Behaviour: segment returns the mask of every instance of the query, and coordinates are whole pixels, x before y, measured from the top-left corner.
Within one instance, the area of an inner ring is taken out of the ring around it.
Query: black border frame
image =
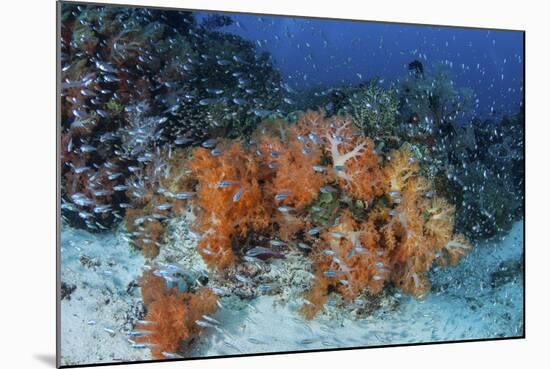
[[[65,368],[95,367],[113,365],[126,365],[150,363],[182,362],[186,361],[264,356],[357,350],[400,347],[436,345],[459,343],[484,342],[525,339],[526,335],[526,266],[527,262],[526,247],[526,132],[527,125],[526,92],[526,30],[494,28],[417,23],[360,19],[337,18],[286,14],[277,14],[207,9],[179,8],[150,5],[138,5],[123,3],[104,3],[64,0],[56,0],[56,7],[56,146],[56,302],[56,368]],[[278,352],[252,353],[158,360],[120,361],[71,365],[60,365],[61,353],[60,349],[61,345],[61,257],[60,253],[61,237],[61,170],[60,149],[61,127],[60,123],[61,114],[60,107],[61,99],[60,88],[61,84],[60,51],[61,8],[63,4],[70,4],[90,6],[106,6],[140,8],[160,10],[187,11],[194,12],[198,11],[231,14],[283,17],[334,21],[365,22],[382,24],[465,29],[474,30],[520,32],[523,36],[523,88],[522,101],[524,112],[523,131],[523,224],[523,332],[521,336],[470,339],[446,341],[423,342],[399,344],[392,344],[320,349],[310,349]]]

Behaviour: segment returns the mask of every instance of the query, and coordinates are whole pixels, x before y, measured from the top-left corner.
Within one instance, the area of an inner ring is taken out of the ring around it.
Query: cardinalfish
[[[175,195],[176,199],[182,200],[191,198],[192,197],[196,195],[196,193],[194,192],[180,192],[182,193],[178,193]]]
[[[279,247],[286,246],[286,243],[282,241],[278,240],[270,240],[269,242],[272,246]]]
[[[232,199],[233,202],[237,202],[241,197],[244,191],[244,189],[242,186],[234,195]]]
[[[279,200],[279,201],[283,200],[289,196],[290,196],[291,192],[292,191],[285,190],[275,195],[275,200]]]
[[[223,180],[218,182],[218,187],[222,188],[226,188],[232,186],[240,185],[240,183],[239,181],[231,180]]]
[[[214,148],[218,142],[217,139],[212,138],[205,141],[200,145],[204,147],[205,148]]]
[[[162,354],[166,359],[179,359],[184,358],[183,356],[176,353],[171,352],[167,352],[163,351]]]
[[[310,235],[315,235],[319,234],[319,233],[322,229],[322,227],[318,226],[316,227],[315,227],[311,229],[307,232]]]
[[[271,257],[278,258],[284,258],[284,256],[283,255],[268,248],[258,246],[255,247],[247,251],[245,255],[250,257],[262,259],[266,259]]]

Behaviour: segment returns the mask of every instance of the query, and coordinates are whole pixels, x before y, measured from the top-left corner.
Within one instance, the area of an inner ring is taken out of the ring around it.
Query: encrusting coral
[[[217,297],[211,289],[202,288],[194,292],[180,292],[177,287],[167,288],[165,280],[161,277],[155,275],[153,271],[146,271],[140,281],[142,292],[143,301],[147,309],[146,319],[135,326],[139,334],[134,339],[136,343],[147,344],[151,349],[151,353],[155,359],[163,359],[170,358],[187,349],[194,339],[202,333],[203,327],[197,323],[206,315],[214,313],[217,309]]]

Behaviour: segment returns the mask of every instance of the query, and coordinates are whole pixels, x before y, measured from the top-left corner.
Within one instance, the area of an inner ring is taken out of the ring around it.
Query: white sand
[[[127,242],[120,238],[116,238],[114,233],[99,235],[69,228],[63,230],[61,237],[62,273],[61,281],[76,285],[76,290],[61,302],[61,364],[65,365],[121,361],[144,360],[151,359],[148,350],[136,350],[128,343],[126,332],[132,328],[132,323],[142,308],[139,288],[135,288],[132,294],[126,293],[128,284],[141,275],[141,270],[144,260],[140,253],[132,251]],[[84,267],[80,260],[83,255],[100,262],[100,266]],[[115,333],[110,333],[104,329],[112,329]]]
[[[221,330],[207,329],[191,356],[212,356],[248,353],[274,352],[357,346],[388,345],[392,344],[521,336],[523,328],[523,283],[521,275],[497,288],[490,288],[490,275],[503,260],[520,260],[523,243],[523,223],[518,221],[503,239],[477,246],[456,268],[435,269],[430,277],[435,290],[422,301],[402,296],[397,310],[383,307],[372,316],[361,321],[346,319],[343,314],[336,314],[333,307],[310,322],[304,321],[297,313],[300,303],[298,299],[290,298],[289,303],[282,305],[279,297],[263,296],[251,301],[242,301],[237,298],[221,298],[224,307],[213,316],[222,323]],[[78,285],[70,300],[62,301],[62,363],[69,364],[103,362],[123,360],[146,360],[150,358],[148,351],[133,349],[126,339],[124,331],[131,328],[127,315],[135,314],[140,308],[139,289],[130,295],[126,294],[126,285],[141,274],[142,256],[130,250],[125,240],[116,240],[113,234],[97,236],[82,231],[68,230],[63,232],[64,279]],[[192,242],[184,224],[180,224],[175,231],[180,232],[182,247],[187,251],[182,253],[179,247],[168,248],[160,254],[161,259],[185,264],[195,259],[195,255],[186,255]],[[90,256],[96,255],[103,260],[112,259],[117,263],[112,267],[102,266],[95,271],[81,267],[78,258],[80,252]],[[67,245],[70,239],[81,245],[81,251]],[[116,332],[113,336],[104,331],[104,327],[113,328]],[[104,269],[112,270],[113,276],[101,275]],[[87,326],[86,320],[96,320],[96,326]],[[107,305],[103,304],[107,297],[111,302]]]
[[[310,322],[303,321],[296,312],[300,305],[290,303],[283,307],[273,304],[274,298],[264,296],[254,301],[250,306],[239,312],[223,310],[216,315],[217,319],[223,322],[223,326],[228,335],[213,331],[211,340],[205,341],[196,350],[195,355],[228,355],[232,354],[288,351],[358,346],[371,346],[410,343],[521,336],[523,332],[523,282],[521,277],[494,289],[490,288],[490,274],[502,260],[520,260],[523,243],[523,222],[517,222],[511,231],[502,241],[492,242],[477,246],[457,267],[437,270],[431,276],[435,288],[445,284],[444,291],[429,294],[423,301],[403,296],[397,311],[381,309],[373,316],[360,321],[347,319],[338,320],[319,317]]]

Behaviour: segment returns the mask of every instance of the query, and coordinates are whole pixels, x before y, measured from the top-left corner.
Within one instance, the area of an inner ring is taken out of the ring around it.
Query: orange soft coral
[[[419,169],[419,165],[412,153],[408,145],[403,145],[400,150],[396,150],[392,151],[389,157],[389,163],[385,166],[384,171],[385,181],[387,185],[388,196],[392,198],[394,194],[399,194],[404,190],[410,179],[417,175]]]
[[[344,189],[355,198],[371,202],[373,198],[382,194],[384,189],[383,173],[379,165],[380,159],[374,149],[374,144],[372,140],[353,131],[353,125],[351,119],[347,117],[339,117],[325,118],[322,113],[308,112],[300,116],[296,128],[296,132],[313,143],[322,147],[330,162],[330,176],[335,179],[339,186]]]
[[[142,296],[147,309],[147,314],[144,322],[137,324],[136,329],[145,333],[134,340],[138,343],[145,343],[150,345],[152,355],[156,359],[164,359],[171,354],[178,354],[184,348],[191,343],[191,340],[202,333],[202,327],[195,322],[201,319],[203,315],[214,313],[217,309],[217,297],[209,288],[203,288],[194,293],[188,292],[179,292],[176,287],[169,289],[165,287],[164,279],[156,276],[151,272],[146,272],[141,280]]]
[[[372,208],[365,221],[360,223],[352,218],[350,211],[344,211],[336,224],[329,228],[317,242],[316,247],[312,255],[316,272],[315,282],[311,289],[305,293],[306,304],[301,308],[301,313],[310,320],[322,307],[326,301],[329,290],[340,293],[345,299],[352,299],[366,289],[373,294],[380,292],[386,280],[390,280],[404,292],[419,298],[428,292],[431,286],[427,274],[435,260],[443,264],[455,265],[460,257],[464,256],[471,247],[461,234],[452,238],[455,208],[442,198],[433,196],[431,183],[419,175],[419,166],[407,144],[400,149],[392,152],[388,163],[383,170],[385,183],[378,188],[385,189],[385,199]],[[317,117],[317,124],[323,121]],[[327,140],[335,142],[333,137]]]
[[[446,243],[442,251],[441,258],[441,264],[444,265],[449,264],[454,267],[462,257],[463,257],[471,250],[472,246],[466,239],[463,234],[456,234],[450,241]]]
[[[358,296],[364,289],[368,288],[369,292],[375,294],[380,292],[383,287],[385,281],[389,276],[387,252],[379,246],[379,235],[372,221],[368,221],[359,226],[349,211],[345,211],[341,216],[338,223],[325,231],[317,244],[313,254],[315,270],[315,281],[312,289],[304,295],[306,304],[301,307],[301,312],[307,319],[311,319],[324,305],[329,289],[339,292],[345,299],[350,300]]]
[[[279,137],[263,137],[260,142],[261,158],[264,165],[271,166],[273,171],[273,177],[266,187],[268,195],[272,195],[275,202],[279,205],[283,204],[301,210],[318,196],[320,188],[326,180],[323,174],[315,171],[314,167],[321,164],[321,151],[318,146],[299,138],[294,128],[288,128],[285,133],[285,143]],[[280,195],[280,199],[274,196]]]
[[[453,264],[469,249],[468,244],[458,238],[452,239],[454,223],[454,207],[441,197],[434,196],[431,183],[420,175],[420,166],[408,143],[390,153],[384,166],[370,139],[355,133],[349,119],[345,117],[326,118],[322,112],[308,112],[301,115],[294,126],[282,121],[268,122],[261,125],[246,146],[240,141],[218,141],[218,154],[203,148],[195,149],[187,165],[196,183],[198,214],[196,229],[202,234],[198,249],[210,268],[222,269],[234,263],[239,253],[253,237],[250,232],[277,233],[274,237],[290,243],[300,237],[314,243],[312,254],[316,278],[312,287],[304,296],[307,302],[301,309],[303,315],[311,319],[323,306],[330,290],[350,301],[364,291],[374,294],[379,293],[387,281],[391,281],[405,292],[417,297],[425,294],[431,288],[427,275],[435,259]],[[321,209],[327,202],[334,216],[329,219],[311,216],[313,209]],[[304,232],[306,228],[310,230],[317,228],[314,233]],[[315,234],[324,227],[320,238]],[[325,199],[319,197],[321,193],[328,194]]]
[[[199,249],[204,259],[210,267],[221,269],[233,263],[236,258],[232,249],[232,242],[246,236],[249,230],[260,230],[265,228],[269,225],[270,219],[268,210],[264,205],[264,197],[258,181],[259,175],[259,166],[253,155],[244,151],[241,143],[237,141],[232,143],[228,143],[221,155],[215,156],[210,151],[203,148],[198,148],[194,150],[192,159],[189,164],[193,175],[198,181],[197,189],[198,203],[200,207],[196,228],[203,235],[199,243]]]

